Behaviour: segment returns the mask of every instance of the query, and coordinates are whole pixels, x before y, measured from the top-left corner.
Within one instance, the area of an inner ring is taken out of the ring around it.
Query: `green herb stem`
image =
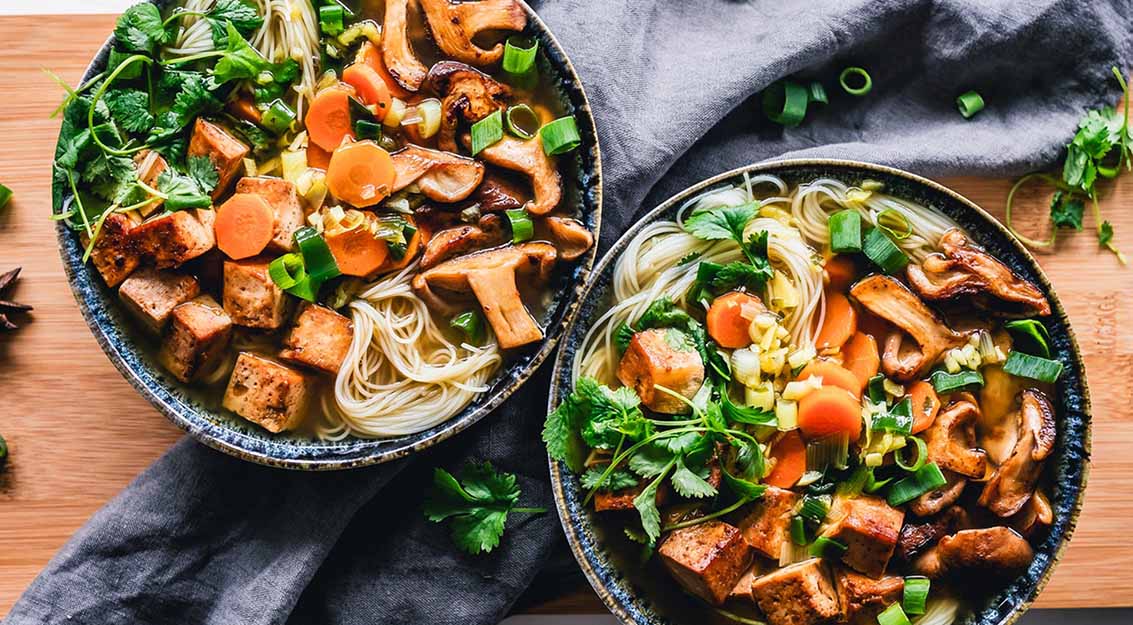
[[[547,512],[547,508],[543,507],[517,507],[511,509],[510,512],[515,513],[543,514]]]
[[[129,57],[116,67],[95,92],[88,110],[87,120],[88,128],[91,132],[91,137],[103,152],[119,156],[124,156],[132,154],[149,146],[143,145],[127,149],[111,148],[104,143],[95,130],[94,117],[98,103],[109,87],[122,72],[134,63],[141,62],[148,65],[154,61],[146,55],[137,54]]]
[[[730,513],[753,500],[746,498],[741,498],[736,502],[726,507],[707,515],[693,519],[688,520],[664,527],[661,531],[669,531],[692,526]]]

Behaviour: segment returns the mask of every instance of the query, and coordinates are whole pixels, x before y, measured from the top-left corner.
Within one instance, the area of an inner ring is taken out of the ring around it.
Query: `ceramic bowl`
[[[1068,541],[1079,513],[1089,467],[1090,433],[1090,405],[1083,364],[1065,310],[1033,257],[993,218],[966,198],[930,180],[893,168],[853,161],[804,159],[761,163],[721,174],[682,191],[651,211],[626,232],[596,266],[593,279],[584,292],[580,314],[566,333],[555,364],[548,410],[553,409],[572,388],[570,368],[591,321],[609,307],[612,274],[616,262],[630,240],[647,224],[673,218],[685,201],[704,192],[742,182],[744,174],[771,173],[794,185],[821,177],[835,178],[854,185],[866,179],[883,181],[887,193],[934,207],[954,219],[997,258],[1041,288],[1049,299],[1053,311],[1048,321],[1054,356],[1066,365],[1057,385],[1059,398],[1057,443],[1052,457],[1054,522],[1047,537],[1036,545],[1034,560],[1024,574],[990,595],[981,596],[956,620],[957,625],[1009,625],[1017,620],[1046,584]],[[684,593],[654,558],[642,565],[640,546],[626,540],[617,521],[597,514],[582,502],[586,492],[566,466],[551,460],[550,471],[556,504],[570,548],[593,588],[612,613],[624,623],[639,625],[689,625],[718,620],[705,604]]]

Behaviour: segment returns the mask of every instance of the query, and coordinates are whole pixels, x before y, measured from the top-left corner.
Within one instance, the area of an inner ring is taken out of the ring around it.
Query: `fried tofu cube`
[[[107,285],[112,288],[118,286],[139,266],[141,258],[132,235],[135,223],[123,213],[110,213],[104,221],[90,256],[93,264]],[[88,244],[89,238],[83,234],[82,238],[84,245]]]
[[[901,601],[904,585],[904,577],[888,576],[876,579],[842,568],[836,574],[836,585],[842,609],[842,622],[864,625],[876,623],[877,615],[890,604]]]
[[[816,625],[832,622],[840,616],[840,608],[836,592],[828,576],[827,570],[820,559],[810,559],[772,572],[756,579],[752,585],[751,592],[758,606],[764,613],[770,625]]]
[[[137,153],[134,158],[134,162],[138,169],[138,178],[147,185],[157,189],[159,176],[168,169],[168,163],[162,156],[155,151],[146,149]],[[162,206],[164,202],[161,198],[155,197],[148,203],[137,210],[142,217],[147,217]]]
[[[863,496],[852,498],[840,497],[836,499],[828,518],[828,526],[822,535],[839,541],[848,547],[841,560],[848,566],[875,579],[883,574],[896,546],[904,518],[904,511],[889,506],[887,502],[879,498]]]
[[[222,401],[223,407],[273,433],[294,429],[306,415],[313,391],[312,381],[300,371],[271,359],[247,352],[240,352]]]
[[[210,295],[200,295],[192,300],[177,306],[172,311],[169,327],[164,337],[158,359],[164,368],[180,381],[188,383],[201,373],[210,369],[222,356],[232,335],[232,321],[219,304]]]
[[[128,310],[153,332],[160,333],[167,322],[174,308],[196,297],[200,292],[199,282],[191,276],[145,267],[133,272],[119,287],[119,297]]]
[[[751,591],[753,582],[760,576],[762,568],[758,562],[754,562],[739,578],[727,598],[730,601],[739,601],[747,603],[754,603],[754,598]]]
[[[775,487],[768,487],[763,496],[752,504],[750,511],[738,526],[748,544],[768,558],[779,559],[784,543],[789,539],[790,523],[799,499],[798,495],[792,491]]]
[[[688,411],[687,405],[679,399],[655,389],[655,385],[663,386],[689,399],[693,397],[703,384],[705,375],[704,364],[690,337],[682,331],[672,328],[646,330],[635,334],[619,364],[617,376],[622,383],[633,388],[646,406],[654,412],[666,414],[680,414]]]
[[[725,522],[711,520],[670,532],[658,549],[663,565],[685,589],[710,603],[718,605],[725,601],[735,586],[736,582],[748,568],[752,560],[752,552],[737,528]]]
[[[249,153],[249,147],[219,126],[198,117],[194,126],[187,152],[188,156],[205,156],[209,158],[218,171],[218,183],[211,194],[214,200],[225,193],[243,166],[243,160]]]
[[[269,249],[281,252],[291,251],[293,244],[293,234],[304,225],[304,214],[294,184],[284,179],[272,177],[244,177],[237,182],[235,192],[259,195],[270,205],[275,217],[275,222],[272,240],[269,244]]]
[[[223,307],[235,324],[247,327],[272,330],[282,327],[285,321],[287,300],[286,295],[272,280],[268,271],[269,262],[264,256],[239,261],[229,260],[224,261]]]
[[[177,267],[208,252],[217,245],[213,227],[214,215],[210,209],[176,211],[152,217],[134,228],[132,234],[141,253],[152,260],[159,269],[164,269]]]
[[[282,359],[314,368],[330,374],[337,374],[349,350],[353,336],[353,324],[350,319],[325,306],[307,305],[298,315],[290,331],[284,340],[284,349],[279,353]]]

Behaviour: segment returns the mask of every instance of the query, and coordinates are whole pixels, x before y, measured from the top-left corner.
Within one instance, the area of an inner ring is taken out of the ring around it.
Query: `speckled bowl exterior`
[[[348,438],[340,441],[326,442],[288,434],[273,435],[241,419],[203,405],[185,386],[166,374],[140,344],[134,323],[120,304],[113,289],[108,289],[92,265],[82,263],[83,249],[76,234],[59,221],[57,235],[64,267],[81,312],[95,337],[117,370],[169,420],[203,443],[234,456],[262,464],[295,469],[320,470],[354,468],[401,458],[455,435],[485,417],[520,387],[549,355],[567,326],[578,312],[579,296],[592,268],[596,252],[595,248],[555,275],[549,291],[555,294],[545,317],[545,340],[524,350],[502,368],[489,383],[491,388],[449,421],[413,435],[387,439]],[[555,89],[565,111],[575,116],[583,144],[564,159],[573,159],[564,178],[564,200],[598,238],[602,198],[600,154],[593,116],[581,83],[571,63],[551,32],[530,7],[521,2],[529,17],[525,34],[540,42],[539,70],[546,76],[553,76]],[[85,72],[82,83],[105,69],[112,37],[99,50]],[[53,211],[60,214],[71,201],[70,192],[57,182],[53,188]]]
[[[1021,616],[1048,581],[1069,540],[1079,513],[1089,468],[1091,432],[1090,404],[1083,363],[1065,310],[1035,260],[1001,224],[969,200],[930,180],[894,168],[853,161],[805,159],[765,162],[718,175],[677,194],[650,212],[621,237],[595,268],[595,276],[585,292],[578,321],[568,329],[555,363],[548,409],[553,409],[571,389],[570,367],[591,321],[608,308],[613,268],[631,238],[650,222],[673,218],[683,202],[706,191],[743,182],[743,174],[771,173],[793,184],[828,176],[855,185],[868,178],[885,183],[886,192],[942,211],[968,230],[982,246],[1044,291],[1053,309],[1047,325],[1051,333],[1054,356],[1066,366],[1058,383],[1058,436],[1052,460],[1054,522],[1048,535],[1036,547],[1034,561],[1023,575],[988,596],[983,588],[958,588],[976,602],[956,619],[959,625],[1011,625]],[[640,625],[692,625],[721,619],[702,603],[686,595],[657,563],[657,557],[642,565],[639,546],[626,540],[615,518],[599,516],[581,503],[586,493],[566,466],[551,460],[550,471],[556,504],[570,547],[590,583],[612,613],[624,623]]]

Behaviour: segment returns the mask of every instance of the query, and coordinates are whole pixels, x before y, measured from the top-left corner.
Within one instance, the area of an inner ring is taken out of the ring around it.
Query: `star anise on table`
[[[21,268],[18,267],[0,276],[0,330],[14,330],[19,327],[8,317],[13,313],[25,313],[32,310],[32,306],[4,299],[4,293],[14,284],[18,277]]]

